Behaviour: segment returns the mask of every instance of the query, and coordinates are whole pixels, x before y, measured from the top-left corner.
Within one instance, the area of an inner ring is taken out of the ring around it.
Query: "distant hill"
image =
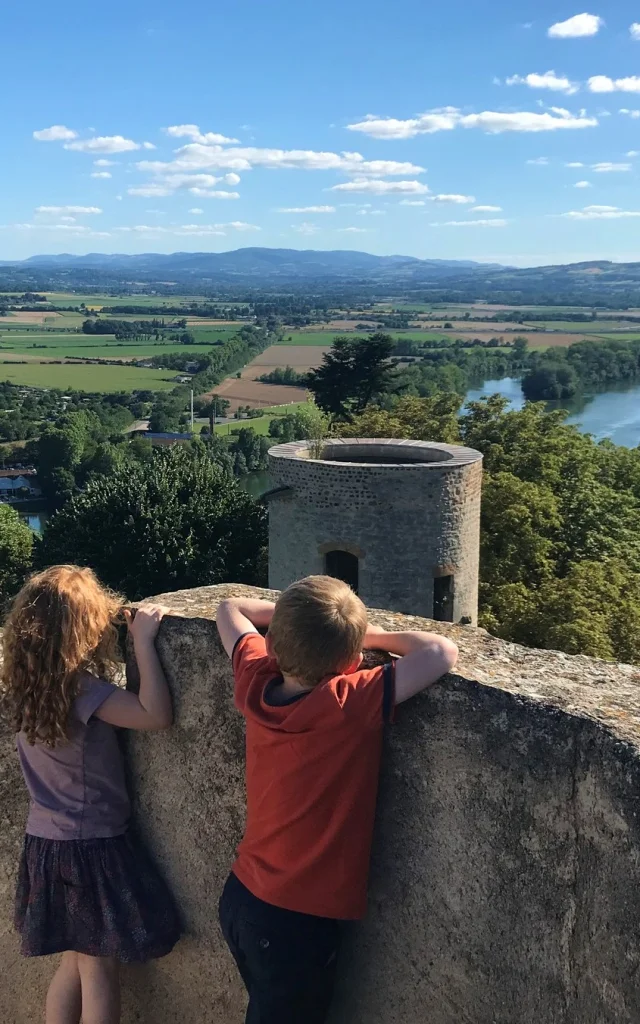
[[[386,297],[408,298],[415,301],[466,302],[479,300],[498,303],[640,307],[640,263],[614,263],[607,261],[592,261],[566,265],[520,268],[463,260],[420,259],[399,255],[381,256],[355,251],[319,251],[251,247],[220,253],[126,254],[38,255],[19,262],[0,261],[0,291],[35,290],[117,291],[128,295],[151,289],[163,294],[217,292],[239,296],[247,292],[314,292],[349,301]]]
[[[239,278],[253,278],[259,281],[274,277],[290,280],[305,278],[350,278],[371,274],[384,276],[407,272],[417,267],[425,268],[433,275],[449,273],[451,269],[464,270],[483,265],[471,261],[425,260],[399,255],[379,256],[361,252],[344,250],[324,251],[262,248],[252,247],[221,253],[185,253],[161,254],[149,253],[132,255],[91,253],[83,256],[66,254],[54,255],[37,255],[19,263],[3,263],[4,266],[77,270],[87,268],[148,275],[167,274],[183,277]]]

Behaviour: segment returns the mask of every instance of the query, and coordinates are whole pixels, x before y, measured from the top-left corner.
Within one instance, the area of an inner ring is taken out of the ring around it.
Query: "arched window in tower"
[[[346,583],[353,589],[355,593],[358,593],[359,578],[359,561],[357,556],[347,551],[341,550],[332,550],[325,553],[325,571],[327,575],[343,580]]]

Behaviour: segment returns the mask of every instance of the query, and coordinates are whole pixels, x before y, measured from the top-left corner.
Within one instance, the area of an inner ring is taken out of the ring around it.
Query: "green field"
[[[4,335],[0,330],[0,358],[2,352],[13,352],[43,359],[58,359],[67,357],[82,358],[140,358],[175,352],[201,355],[209,350],[205,345],[183,345],[178,342],[137,342],[133,341],[123,342],[116,341],[113,335],[56,334],[29,332],[13,332]]]
[[[109,393],[121,391],[148,390],[169,390],[175,387],[175,371],[147,369],[140,369],[133,367],[59,364],[21,363],[1,363],[0,368],[0,381],[40,388],[50,388]]]
[[[215,433],[225,436],[232,435],[234,431],[246,427],[251,427],[257,434],[268,435],[270,422],[276,417],[285,415],[296,412],[298,409],[307,404],[306,401],[284,405],[269,407],[264,411],[264,415],[254,418],[249,418],[229,423],[216,425],[215,429]]]

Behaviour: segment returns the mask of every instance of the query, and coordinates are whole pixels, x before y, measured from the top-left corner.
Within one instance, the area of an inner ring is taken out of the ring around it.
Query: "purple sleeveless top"
[[[86,674],[71,711],[68,742],[58,744],[52,749],[40,743],[29,744],[23,732],[17,735],[17,744],[22,770],[31,799],[26,834],[53,840],[75,840],[114,837],[126,832],[130,814],[130,805],[125,782],[124,766],[115,728],[94,717],[95,713],[117,687],[106,681]]]

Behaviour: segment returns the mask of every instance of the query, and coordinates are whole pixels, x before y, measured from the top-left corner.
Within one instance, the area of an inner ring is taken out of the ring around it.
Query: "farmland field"
[[[224,436],[231,436],[236,431],[244,427],[251,427],[257,434],[268,435],[270,423],[276,417],[296,412],[298,409],[307,404],[306,402],[299,402],[281,406],[277,406],[265,410],[265,414],[259,417],[245,419],[229,423],[216,425],[215,432]]]
[[[304,402],[307,398],[307,391],[302,388],[283,385],[274,385],[262,383],[251,379],[230,377],[226,379],[210,392],[226,399],[230,402],[230,411],[232,415],[240,406],[248,405],[254,408],[270,407],[276,404],[287,404]]]
[[[43,360],[74,358],[97,359],[127,359],[142,358],[176,352],[196,355],[208,352],[207,346],[197,345],[183,345],[178,342],[117,342],[113,335],[86,335],[80,334],[64,335],[32,334],[0,336],[0,359],[5,354],[11,353],[22,354]]]
[[[63,390],[73,390],[109,393],[121,391],[148,390],[167,390],[176,387],[174,371],[126,367],[84,364],[69,364],[31,363],[17,364],[6,363],[0,364],[0,381],[40,388],[55,388]]]
[[[274,345],[264,351],[242,370],[243,379],[254,380],[258,377],[275,369],[290,366],[299,372],[305,372],[319,365],[325,352],[329,351],[330,346],[320,347]]]

